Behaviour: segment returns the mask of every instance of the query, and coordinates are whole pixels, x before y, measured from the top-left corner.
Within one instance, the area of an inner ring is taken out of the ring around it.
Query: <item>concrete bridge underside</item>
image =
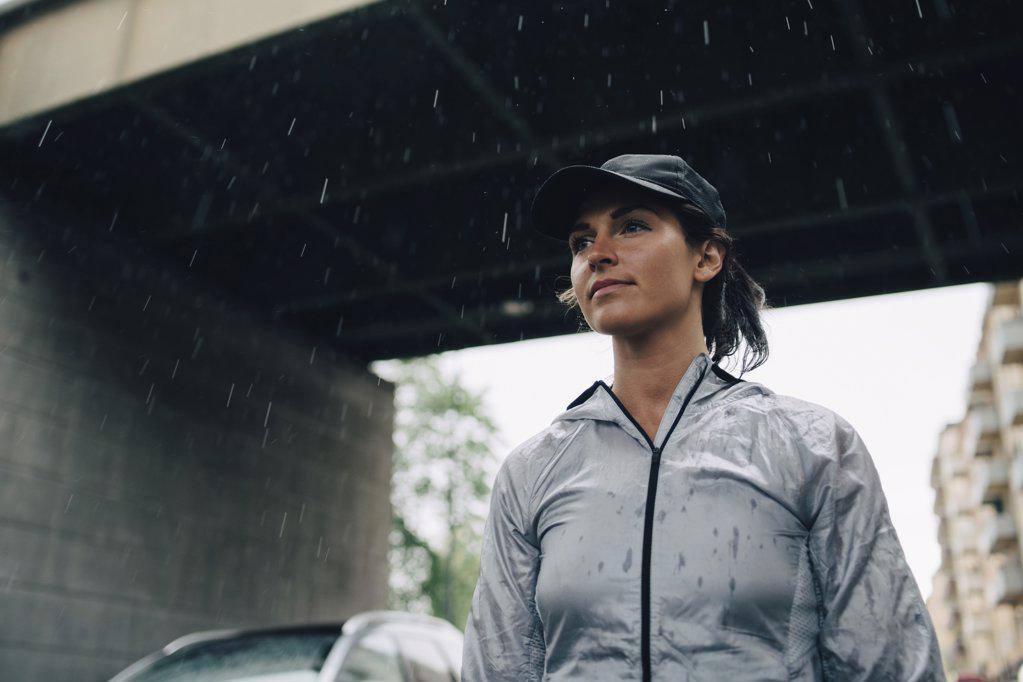
[[[1023,276],[1020,206],[1023,100],[1015,77],[1023,68],[1020,7],[1012,2],[828,3],[789,2],[571,3],[314,0],[44,0],[0,5],[0,233],[0,577],[0,668],[22,679],[99,679],[180,632],[202,627],[335,618],[384,602],[393,388],[365,371],[368,361],[574,332],[578,322],[553,299],[568,273],[568,249],[530,233],[526,212],[537,184],[555,168],[637,151],[681,154],[719,187],[743,263],[779,306]]]

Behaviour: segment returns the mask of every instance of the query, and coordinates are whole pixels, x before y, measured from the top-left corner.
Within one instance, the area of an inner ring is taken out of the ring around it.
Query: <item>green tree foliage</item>
[[[478,575],[482,528],[490,494],[490,481],[496,469],[492,445],[497,429],[485,411],[482,394],[474,393],[463,385],[460,378],[444,376],[435,357],[398,362],[394,379],[397,385],[392,489],[393,523],[390,554],[390,608],[429,613],[446,619],[460,629],[464,627]]]

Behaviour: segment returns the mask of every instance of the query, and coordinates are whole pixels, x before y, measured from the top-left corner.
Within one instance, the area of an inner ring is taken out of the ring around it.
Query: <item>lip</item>
[[[591,288],[590,297],[594,298],[600,295],[605,295],[610,293],[615,290],[619,289],[632,284],[631,282],[609,278],[609,279],[598,280]]]

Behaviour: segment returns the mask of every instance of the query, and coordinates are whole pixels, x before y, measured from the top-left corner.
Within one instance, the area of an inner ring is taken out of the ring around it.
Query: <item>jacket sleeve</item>
[[[473,596],[465,630],[461,675],[462,682],[501,682],[539,681],[544,673],[545,647],[542,630],[534,599],[540,553],[528,512],[530,495],[522,459],[513,452],[501,466],[495,480],[483,535],[479,575]]]
[[[810,554],[819,593],[820,615],[819,647],[825,679],[847,682],[865,680],[936,681],[945,679],[937,636],[890,519],[887,502],[873,461],[858,432],[845,420],[833,412],[834,435],[820,440],[829,450],[828,461],[815,487],[816,515],[810,531]]]

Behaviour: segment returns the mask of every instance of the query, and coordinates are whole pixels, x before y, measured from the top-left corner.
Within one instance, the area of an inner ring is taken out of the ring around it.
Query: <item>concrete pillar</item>
[[[385,607],[394,387],[309,340],[253,319],[215,292],[186,281],[184,264],[159,264],[132,250],[87,242],[60,225],[46,227],[0,206],[0,672],[9,680],[100,680],[178,636],[199,629],[342,619],[360,610]]]

